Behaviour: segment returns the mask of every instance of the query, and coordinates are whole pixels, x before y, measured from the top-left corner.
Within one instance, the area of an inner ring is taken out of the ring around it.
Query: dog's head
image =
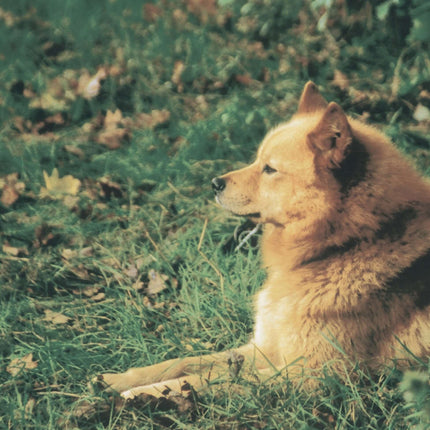
[[[353,139],[348,119],[340,107],[335,103],[327,103],[312,82],[308,82],[305,87],[301,96],[297,112],[290,121],[275,128],[266,135],[258,151],[256,160],[250,165],[242,169],[234,171],[213,179],[212,184],[218,204],[238,215],[246,216],[259,223],[271,223],[277,225],[287,225],[313,216],[320,217],[327,217],[327,211],[332,209],[340,199],[341,189],[340,182],[336,176],[349,151]]]

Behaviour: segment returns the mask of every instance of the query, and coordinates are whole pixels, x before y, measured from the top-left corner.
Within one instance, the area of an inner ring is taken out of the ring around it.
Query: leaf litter
[[[152,222],[156,205],[171,209],[164,194],[152,194],[164,173],[170,177],[177,175],[174,156],[224,158],[224,151],[236,151],[240,136],[233,136],[239,125],[232,120],[244,106],[232,101],[237,94],[253,96],[246,100],[269,106],[264,115],[265,124],[277,121],[290,112],[293,104],[290,81],[298,82],[309,76],[326,83],[326,90],[349,102],[356,113],[374,120],[382,112],[388,117],[398,110],[403,119],[415,120],[413,127],[424,135],[428,135],[430,99],[427,82],[414,84],[420,95],[418,100],[410,93],[404,98],[402,83],[409,64],[399,64],[400,72],[392,78],[393,91],[384,91],[384,84],[390,85],[390,77],[385,72],[370,76],[370,70],[379,67],[366,61],[366,76],[360,70],[360,62],[367,59],[363,48],[347,46],[345,26],[359,28],[367,18],[341,11],[346,24],[332,19],[329,9],[319,16],[318,24],[323,31],[318,33],[304,9],[291,26],[292,31],[282,40],[282,32],[272,40],[261,32],[272,17],[268,16],[272,3],[268,1],[258,15],[234,11],[233,1],[187,0],[170,10],[146,3],[141,7],[144,25],[136,23],[136,35],[146,37],[164,20],[181,29],[173,61],[159,52],[151,59],[144,57],[139,65],[116,41],[105,44],[113,65],[101,60],[85,67],[59,66],[82,54],[60,47],[55,41],[43,39],[41,46],[50,63],[51,70],[41,67],[37,85],[30,79],[19,78],[7,85],[9,96],[28,104],[29,111],[25,114],[11,106],[13,140],[22,140],[40,164],[40,181],[45,181],[38,196],[31,195],[32,182],[18,173],[0,174],[1,214],[10,214],[30,199],[28,214],[36,210],[45,211],[43,216],[19,225],[22,230],[29,224],[34,240],[23,247],[20,232],[2,232],[2,266],[6,259],[34,259],[34,264],[9,273],[17,279],[58,282],[53,275],[66,273],[76,283],[68,292],[92,302],[103,302],[110,291],[93,268],[93,261],[109,265],[118,273],[118,281],[140,294],[145,307],[169,309],[177,304],[160,302],[157,297],[178,282],[163,273],[168,268],[156,264],[157,269],[150,269],[156,259],[139,264],[132,254],[117,258],[96,254],[91,246],[79,247],[64,234],[66,222],[53,209],[58,205],[77,215],[84,228],[93,223],[120,233],[132,218],[126,211],[139,210],[128,190],[137,184],[123,180],[132,175],[124,168],[128,150],[140,149],[140,143],[133,142],[135,131],[150,130],[150,151],[140,153],[139,173],[147,182],[140,196],[141,214]],[[211,45],[206,57],[214,56],[215,66],[199,66],[189,59],[195,55],[192,37],[185,32],[194,28],[198,40],[201,24],[210,35]],[[36,32],[51,25],[31,16],[38,10],[30,7],[23,17],[0,8],[0,20],[13,29],[30,21]],[[141,88],[133,81],[137,63],[144,72],[138,79],[147,85],[138,107],[126,108],[119,95],[129,98]],[[44,310],[43,320],[50,328],[70,323],[71,317],[52,310]],[[28,371],[38,365],[29,354],[21,359],[13,359],[6,370]],[[161,167],[162,174],[151,177],[148,172],[155,162],[150,154],[166,151],[169,161]],[[207,145],[202,155],[193,152],[197,141],[225,142],[214,149]],[[176,226],[160,222],[157,243],[164,240]],[[88,230],[89,238],[112,247],[113,240]],[[191,337],[185,349],[211,347]],[[93,173],[92,166],[103,160],[106,171]],[[292,33],[305,35],[301,43],[291,43]],[[345,2],[329,2],[332,8],[345,8]],[[189,193],[192,197],[200,186],[192,183]],[[258,2],[247,1],[247,8],[260,7]],[[135,406],[142,407],[146,399],[136,399]],[[354,68],[347,64],[346,57],[354,58]],[[202,169],[197,181],[211,172]],[[215,122],[220,115],[227,120],[220,125]],[[119,402],[114,411],[119,412],[125,403]],[[215,124],[212,137],[205,131]],[[48,175],[52,160],[57,167]],[[180,46],[184,39],[187,51],[182,52]],[[163,325],[156,323],[156,331],[163,331]],[[39,269],[41,278],[31,279]],[[187,169],[195,175],[190,160]],[[154,401],[154,408],[161,408],[159,401]],[[28,411],[35,408],[29,399]],[[176,221],[181,216],[168,214]],[[80,105],[83,112],[73,112]],[[180,178],[174,185],[181,188]],[[190,124],[197,123],[196,132]],[[126,22],[125,8],[122,20]]]

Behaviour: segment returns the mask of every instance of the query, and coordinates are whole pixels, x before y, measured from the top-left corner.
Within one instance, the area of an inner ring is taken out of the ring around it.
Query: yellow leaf
[[[61,178],[59,176],[58,169],[55,167],[50,177],[44,170],[43,172],[46,188],[42,186],[40,193],[41,197],[49,197],[59,199],[67,195],[75,195],[78,193],[81,183],[79,179],[77,179],[70,175],[67,175]]]
[[[70,319],[70,318],[60,313],[50,310],[45,310],[45,316],[42,320],[55,324],[66,324]]]
[[[8,373],[9,373],[13,376],[15,376],[23,370],[33,369],[37,367],[38,366],[38,362],[33,360],[32,352],[23,357],[13,359],[9,364],[6,369]]]

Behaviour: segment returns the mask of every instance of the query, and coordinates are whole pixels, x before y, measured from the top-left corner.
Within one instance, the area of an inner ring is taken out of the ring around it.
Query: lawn
[[[252,330],[252,296],[265,280],[256,243],[235,251],[234,230],[245,221],[221,210],[213,201],[210,179],[250,161],[266,131],[293,115],[304,82],[314,80],[327,98],[338,102],[352,115],[360,117],[385,131],[425,175],[430,175],[430,66],[428,22],[430,9],[425,0],[364,2],[323,0],[177,0],[143,1],[133,0],[2,0],[0,7],[0,313],[0,429],[146,429],[157,428],[236,429],[425,429],[429,425],[428,373],[403,375],[393,367],[377,380],[358,369],[359,380],[344,382],[327,369],[318,392],[304,391],[284,378],[263,385],[239,379],[225,390],[213,385],[206,392],[167,403],[122,404],[119,400],[92,390],[88,383],[96,374],[152,364],[166,359],[234,348],[246,342]]]

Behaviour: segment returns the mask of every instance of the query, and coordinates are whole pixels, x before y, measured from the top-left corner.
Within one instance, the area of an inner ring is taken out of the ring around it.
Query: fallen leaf
[[[61,253],[62,258],[63,258],[66,260],[70,260],[78,256],[78,251],[77,250],[67,249],[63,249]]]
[[[78,86],[77,93],[87,100],[91,99],[95,97],[99,94],[101,86],[101,81],[107,78],[107,73],[105,68],[100,68],[95,75],[91,76],[87,70],[84,70],[81,75],[78,82]]]
[[[89,273],[81,263],[79,266],[75,267],[70,267],[69,269],[77,278],[82,280],[87,281],[90,279],[90,275]]]
[[[80,180],[75,178],[71,175],[67,175],[61,178],[59,176],[58,168],[54,168],[50,177],[44,170],[43,172],[46,188],[42,186],[40,193],[40,197],[48,197],[56,199],[60,199],[67,195],[76,195],[78,192],[81,184]]]
[[[37,361],[33,361],[33,356],[31,352],[23,357],[13,359],[6,368],[7,372],[11,374],[13,376],[15,376],[21,372],[21,371],[33,369],[37,367],[38,366],[38,362]]]
[[[155,5],[150,3],[146,3],[143,7],[143,17],[146,21],[150,22],[154,22],[160,17],[163,15],[163,9]]]
[[[5,25],[8,27],[12,27],[15,23],[15,22],[19,20],[19,18],[14,15],[11,12],[7,11],[3,10],[5,9],[0,8],[0,20],[4,21]]]
[[[208,22],[209,17],[217,15],[217,0],[186,0],[186,3],[188,11],[198,17],[204,23]]]
[[[10,246],[9,244],[5,243],[4,245],[3,243],[2,249],[4,253],[17,257],[24,255],[28,255],[28,250],[25,248],[19,247],[21,248]]]
[[[183,88],[184,88],[183,84],[181,80],[181,76],[185,69],[185,64],[181,61],[177,60],[174,64],[173,73],[171,79],[172,83],[174,83],[177,87],[177,89],[179,93],[183,92]]]
[[[18,181],[18,173],[12,173],[3,178],[0,178],[0,187],[2,191],[0,199],[1,203],[5,206],[8,207],[12,205],[17,201],[20,195],[25,189],[25,184]]]
[[[146,290],[147,294],[151,295],[155,295],[167,288],[166,282],[165,282],[168,278],[167,276],[159,273],[152,269],[151,269],[148,274],[149,281]]]
[[[91,297],[91,300],[98,302],[104,300],[105,298],[105,293],[101,292]]]
[[[423,105],[424,104],[419,103],[416,107],[413,116],[414,119],[419,122],[428,121],[430,120],[430,109]]]
[[[68,317],[60,313],[50,310],[45,310],[45,316],[43,319],[44,321],[52,323],[57,325],[58,324],[65,324],[69,322],[71,318]]]
[[[126,403],[126,400],[119,396],[114,396],[107,399],[97,400],[99,401],[91,403],[85,400],[80,402],[80,404],[72,409],[72,415],[73,421],[68,421],[70,418],[62,418],[59,422],[61,428],[68,429],[77,428],[74,420],[78,420],[82,419],[90,421],[96,417],[97,417],[97,422],[104,421],[104,419],[112,419],[112,412],[119,413],[122,411]]]
[[[80,148],[76,146],[72,145],[66,145],[63,147],[65,151],[76,156],[81,159],[83,159],[85,158],[85,154],[83,150]]]
[[[145,113],[141,113],[137,115],[133,123],[134,126],[140,128],[148,128],[152,129],[159,125],[163,124],[169,121],[170,117],[170,112],[167,110],[154,110],[149,114]]]
[[[24,415],[26,420],[30,420],[33,417],[35,405],[36,405],[36,401],[35,399],[31,397],[27,402],[24,409]]]
[[[33,242],[33,247],[39,248],[42,246],[48,246],[53,244],[59,239],[59,235],[54,232],[55,227],[52,226],[45,223],[42,223],[35,228],[35,239]]]
[[[419,95],[419,99],[422,100],[428,100],[426,101],[430,100],[430,91],[425,90],[421,90],[423,91],[420,91]]]
[[[79,256],[82,257],[89,257],[93,255],[94,251],[93,247],[92,246],[88,246],[83,248],[79,251]]]
[[[104,196],[107,200],[110,200],[112,196],[116,198],[121,198],[123,195],[120,184],[117,183],[112,181],[108,178],[106,177],[102,177],[104,178],[100,178],[99,182],[102,189],[102,192]]]
[[[332,84],[337,87],[341,90],[343,91],[347,90],[350,86],[349,81],[347,77],[344,73],[339,70],[336,69],[334,72],[333,81],[332,79]]]
[[[137,281],[133,283],[132,287],[135,291],[139,291],[143,290],[144,286],[144,285],[142,281]]]
[[[3,205],[7,207],[12,205],[19,198],[19,194],[13,186],[6,184],[3,187],[2,193],[0,199]]]
[[[238,74],[236,75],[235,76],[235,80],[239,83],[245,86],[247,86],[251,85],[254,81],[250,75],[249,74],[245,74],[241,75],[242,74]]]
[[[78,203],[80,199],[78,196],[65,195],[63,199],[63,202],[66,207],[71,210],[76,210],[78,206]]]
[[[106,146],[110,149],[118,149],[121,145],[123,141],[129,138],[130,134],[128,128],[125,128],[121,111],[118,109],[114,112],[108,110],[104,119],[103,128],[99,133],[96,138],[96,142],[102,144]]]
[[[45,118],[45,123],[47,124],[60,125],[64,125],[65,122],[62,114],[61,113],[57,113],[57,114]]]
[[[128,267],[128,268],[125,272],[126,275],[132,279],[136,279],[138,275],[138,271],[136,266],[133,264]]]

